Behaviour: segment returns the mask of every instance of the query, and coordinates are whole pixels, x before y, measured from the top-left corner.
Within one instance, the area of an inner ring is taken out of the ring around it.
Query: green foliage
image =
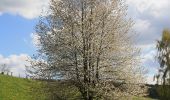
[[[45,88],[47,92],[48,90],[48,100],[80,100],[82,98],[81,95],[81,94],[77,88],[77,87],[74,86],[68,82],[54,81],[52,82],[46,82],[46,86]]]
[[[166,85],[167,86],[160,85],[162,86],[158,86],[157,89],[157,93],[158,93],[161,100],[169,100],[170,98],[170,86]]]
[[[46,96],[41,89],[37,89],[39,88],[43,85],[41,84],[43,83],[31,80],[18,78],[2,75],[0,75],[0,100],[45,100],[46,98]]]
[[[160,84],[162,85],[157,87],[157,92],[162,100],[170,100],[170,80],[169,82],[170,74],[170,51],[169,53],[170,47],[170,30],[166,29],[165,29],[162,34],[162,40],[158,41],[157,45],[158,53],[158,60],[160,64],[160,66],[159,75],[157,75],[159,79],[160,78],[163,79],[163,83],[162,83]]]
[[[166,41],[166,42],[170,43],[170,30],[166,29],[163,31],[162,37],[162,41]]]
[[[169,84],[168,81],[168,80],[170,76],[170,51],[169,53],[170,47],[170,30],[166,30],[168,29],[164,30],[162,36],[162,40],[158,41],[157,45],[158,53],[158,60],[160,64],[160,68],[162,68],[158,71],[161,72],[158,74],[162,76],[160,77],[164,80],[163,81],[164,86],[165,84]]]

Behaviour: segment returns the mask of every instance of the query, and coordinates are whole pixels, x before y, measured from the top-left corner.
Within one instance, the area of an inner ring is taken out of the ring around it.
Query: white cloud
[[[170,1],[168,0],[160,0],[156,1],[154,0],[150,0],[152,1],[152,5],[151,6],[150,11],[152,15],[158,18],[162,18],[166,15],[164,15],[165,13],[169,15],[170,15],[169,12]]]
[[[150,5],[151,7],[152,1],[151,3],[152,0],[147,1],[149,0],[127,0],[127,2],[129,5],[133,5],[134,7],[135,8],[141,13],[148,9],[149,9]]]
[[[148,72],[147,74],[147,78],[145,79],[147,79],[147,83],[150,84],[155,84],[155,81],[153,81],[154,74],[155,76],[158,72],[159,65],[156,59],[156,52],[157,52],[154,45],[143,45],[142,54],[141,55],[142,59],[141,62],[142,60],[142,65],[145,67]]]
[[[0,3],[0,10],[1,14],[6,13],[12,14],[15,15],[19,15],[25,18],[32,19],[37,17],[41,14],[42,10],[43,9],[47,8],[49,0],[1,0]]]
[[[159,67],[159,65],[156,59],[157,52],[156,49],[156,44],[154,43],[152,44],[146,44],[140,45],[142,44],[137,45],[138,48],[141,48],[141,67],[142,65],[145,69],[146,71],[147,69],[146,78],[146,82],[149,84],[155,84],[155,81],[153,81],[153,76],[156,75]]]
[[[127,0],[128,5],[132,7],[134,10],[135,8],[137,12],[143,14],[147,12],[147,13],[153,17],[158,18],[162,18],[166,15],[164,14],[168,14],[170,16],[169,12],[170,2],[169,0]]]
[[[150,26],[151,28],[151,22],[150,24],[149,20],[146,20],[138,19],[134,22],[136,22],[134,28],[135,30],[141,33],[142,33],[147,30],[149,30]]]
[[[25,75],[25,71],[26,73],[25,69],[25,65],[28,65],[26,66],[30,65],[28,61],[26,60],[31,59],[29,58],[31,57],[26,54],[22,54],[18,55],[11,55],[7,57],[5,57],[1,55],[0,56],[0,65],[5,64],[10,68],[10,72],[13,72],[14,77],[15,76],[19,76],[19,73],[23,78]]]
[[[156,59],[156,50],[154,49],[149,50],[148,52],[144,53],[140,56],[142,56],[142,64],[144,64],[146,68],[151,72],[149,73],[153,73],[153,71],[155,71],[158,67],[159,66]]]
[[[169,11],[170,7],[170,1],[168,0],[127,0],[127,4],[129,5],[129,9],[128,12],[129,16],[133,18],[135,23],[136,23],[134,27],[134,28],[138,34],[139,34],[140,38],[139,42],[146,45],[147,44],[153,44],[161,35],[162,30],[170,26],[170,20],[169,22],[170,15]]]
[[[154,81],[154,76],[147,76],[147,84],[156,84],[156,81]]]
[[[139,34],[137,46],[141,48],[142,50],[141,49],[142,56],[141,54],[142,60],[142,65],[146,67],[148,70],[148,82],[153,83],[153,82],[151,79],[157,72],[159,66],[158,62],[155,57],[156,55],[156,40],[160,39],[161,37],[162,31],[163,29],[169,27],[170,29],[170,19],[169,21],[170,15],[169,11],[170,7],[170,1],[168,0],[127,0],[127,4],[129,5],[128,15],[133,18],[136,23],[134,27],[134,30]]]

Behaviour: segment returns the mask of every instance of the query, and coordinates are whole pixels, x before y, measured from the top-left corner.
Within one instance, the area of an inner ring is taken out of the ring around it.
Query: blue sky
[[[7,64],[11,67],[11,71],[13,71],[16,75],[20,74],[25,75],[24,71],[25,69],[24,65],[28,65],[29,63],[25,60],[34,54],[36,50],[34,44],[33,46],[33,42],[36,42],[36,36],[31,34],[35,33],[34,30],[34,25],[35,27],[37,20],[38,22],[38,17],[41,13],[43,8],[43,10],[45,10],[48,4],[48,0],[1,0],[0,3],[0,47],[1,45],[0,52],[0,64],[6,63]],[[170,15],[169,11],[170,7],[170,1],[168,0],[126,0],[126,4],[127,3],[129,7],[128,12],[128,17],[130,17],[134,20],[135,24],[133,28],[139,36],[135,39],[137,40],[136,46],[142,49],[141,50],[142,64],[146,68],[148,69],[149,73],[147,74],[148,76],[148,81],[149,83],[153,83],[153,76],[157,71],[158,66],[159,66],[154,57],[155,57],[156,53],[155,44],[156,46],[156,40],[160,39],[162,31],[165,28],[170,28]]]
[[[18,55],[22,53],[32,55],[35,51],[35,49],[33,45],[32,47],[31,40],[32,39],[30,35],[32,33],[34,33],[34,27],[37,21],[37,19],[30,19],[28,20],[20,16],[15,16],[7,14],[4,14],[0,16],[0,46],[1,44],[0,52],[2,55],[6,57],[11,55],[14,54]]]

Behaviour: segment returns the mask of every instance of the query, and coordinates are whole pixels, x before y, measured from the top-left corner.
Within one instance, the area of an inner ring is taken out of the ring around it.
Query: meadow
[[[44,92],[43,94],[42,91],[34,91],[34,88],[37,88],[36,90],[40,90],[41,89],[37,89],[40,88],[42,85],[42,83],[37,81],[25,79],[13,77],[4,75],[0,75],[0,100],[44,100],[45,98]]]
[[[65,84],[62,84],[64,83],[59,81],[57,82],[50,82],[50,84],[46,84],[48,83],[45,81],[34,80],[21,78],[13,77],[4,75],[0,75],[0,100],[79,100],[80,98],[80,94],[77,89],[73,86],[69,85],[69,83]],[[130,99],[128,98],[125,99],[129,100],[154,100],[150,98],[140,97],[130,97]]]

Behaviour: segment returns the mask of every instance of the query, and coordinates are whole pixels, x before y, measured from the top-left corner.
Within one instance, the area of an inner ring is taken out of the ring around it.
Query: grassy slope
[[[133,97],[133,99],[131,100],[153,100],[155,99],[141,97]]]
[[[41,91],[33,91],[33,89],[34,87],[39,88],[41,88],[42,84],[42,83],[35,81],[24,79],[12,77],[8,76],[0,75],[0,100],[41,100],[45,99],[45,96],[41,94],[44,94],[40,92],[43,92]]]
[[[46,86],[44,81],[42,85],[42,82],[30,80],[13,77],[8,76],[0,75],[0,100],[47,100],[49,99],[46,93],[43,92],[46,91],[51,91],[51,95],[53,95],[52,97],[59,100],[67,100],[65,99],[72,100],[76,100],[75,98],[79,97],[80,94],[79,93],[74,87],[58,82],[57,83]],[[153,100],[153,99],[138,97],[133,97],[132,100]],[[42,87],[45,86],[46,88]],[[128,100],[130,100],[129,98]]]

